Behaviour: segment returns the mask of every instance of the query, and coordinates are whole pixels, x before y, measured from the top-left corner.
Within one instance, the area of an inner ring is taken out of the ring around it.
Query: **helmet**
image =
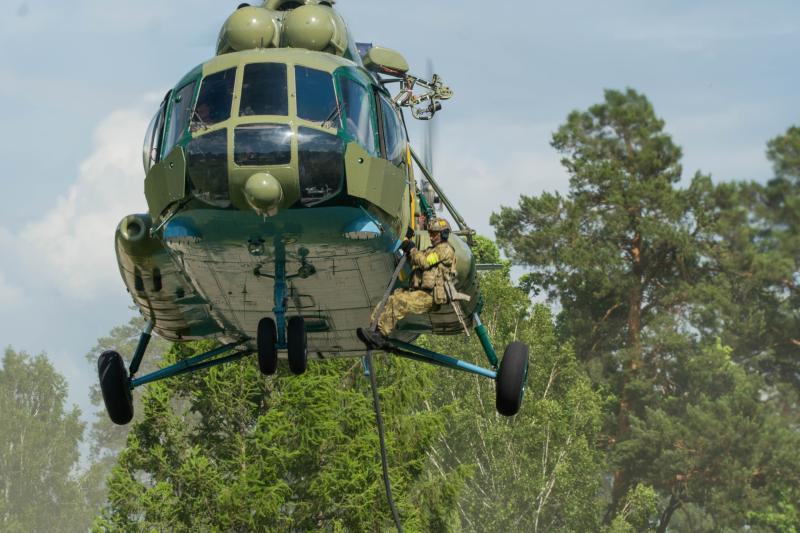
[[[450,232],[451,228],[447,220],[440,218],[434,218],[429,220],[428,227],[428,232],[441,232],[446,231]]]
[[[449,235],[451,230],[450,225],[446,219],[440,218],[434,218],[429,221],[428,227],[428,231],[431,232],[440,234],[441,240],[445,242],[449,239]]]

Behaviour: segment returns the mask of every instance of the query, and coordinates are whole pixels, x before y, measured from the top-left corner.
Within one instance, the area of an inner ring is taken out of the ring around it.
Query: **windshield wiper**
[[[196,110],[194,110],[191,118],[190,125],[190,131],[195,131],[200,128],[204,130],[208,130],[209,126],[205,123]],[[199,128],[194,127],[199,125]]]
[[[321,122],[321,124],[324,128],[325,126],[330,123],[330,127],[335,127],[334,120],[338,119],[340,115],[340,108],[337,104],[326,119]]]

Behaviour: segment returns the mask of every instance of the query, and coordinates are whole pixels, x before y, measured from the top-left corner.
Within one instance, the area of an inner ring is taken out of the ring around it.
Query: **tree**
[[[43,354],[33,357],[6,349],[0,370],[0,492],[0,529],[6,532],[55,531],[74,531],[85,530],[90,522],[93,509],[87,507],[81,493],[82,483],[77,471],[80,444],[84,429],[78,408],[66,409],[67,385],[63,377],[59,375]]]
[[[543,193],[540,197],[522,197],[517,208],[505,208],[491,218],[501,245],[512,259],[532,269],[525,281],[535,291],[544,291],[561,305],[558,322],[561,339],[573,339],[599,390],[613,399],[606,427],[610,463],[615,473],[605,523],[618,530],[626,522],[637,530],[647,526],[664,532],[672,517],[686,505],[706,511],[723,527],[756,527],[756,509],[771,508],[778,514],[794,481],[786,454],[793,442],[791,430],[775,441],[765,434],[787,422],[767,400],[768,390],[756,375],[750,380],[737,363],[748,369],[753,359],[743,337],[736,337],[737,324],[755,332],[759,317],[772,316],[771,302],[787,300],[776,281],[780,278],[770,263],[786,264],[785,253],[773,244],[781,239],[745,197],[752,189],[728,185],[715,186],[708,177],[697,174],[686,189],[676,187],[681,176],[680,149],[671,140],[646,97],[631,90],[605,92],[605,101],[584,112],[573,112],[554,135],[552,145],[564,154],[563,163],[571,175],[569,195]],[[636,527],[624,515],[629,502],[640,499],[642,487],[658,491],[658,512]],[[753,431],[747,442],[736,446],[716,444],[720,437],[738,435],[743,427]],[[756,296],[757,314],[741,313],[743,295]],[[727,498],[741,505],[739,512],[723,505]],[[795,319],[784,304],[776,315]],[[742,235],[736,235],[737,224],[744,224]]]
[[[383,489],[374,416],[360,360],[336,360],[315,362],[303,376],[292,376],[282,367],[278,378],[265,379],[259,372],[254,360],[247,360],[149,385],[142,397],[143,417],[135,424],[109,482],[109,507],[96,522],[96,530],[155,529],[181,531],[218,529],[230,531],[273,530],[315,531],[320,530],[377,531],[392,524]],[[388,358],[376,362],[385,417],[393,488],[403,521],[409,530],[441,530],[461,481],[460,471],[433,477],[426,470],[426,451],[443,426],[443,415],[423,408],[424,399],[431,393],[431,369],[409,362]],[[164,362],[174,361],[210,347],[208,342],[173,346]]]
[[[569,196],[545,193],[540,198],[522,197],[518,209],[504,208],[491,219],[503,249],[514,260],[533,269],[528,280],[562,305],[559,323],[563,338],[574,338],[579,357],[584,361],[599,360],[594,375],[608,381],[619,402],[610,438],[617,443],[627,438],[631,415],[642,415],[649,381],[659,376],[661,362],[669,358],[673,343],[686,344],[682,338],[673,334],[677,329],[676,317],[691,304],[689,286],[702,272],[697,268],[700,256],[691,233],[695,230],[687,194],[675,187],[681,176],[680,149],[663,130],[664,122],[656,117],[653,107],[644,96],[630,89],[625,92],[606,90],[605,101],[584,112],[573,111],[554,135],[552,145],[564,155],[562,163],[571,175]],[[626,492],[636,484],[631,472],[621,467],[615,474],[609,520]]]
[[[748,373],[731,359],[731,349],[719,343],[676,361],[670,374],[675,383],[676,392],[649,403],[642,417],[632,417],[630,437],[616,447],[614,459],[668,497],[656,522],[658,533],[665,531],[673,514],[688,502],[698,505],[712,518],[713,531],[739,529],[745,525],[757,531],[770,520],[792,520],[780,510],[799,495],[796,488],[800,485],[800,461],[794,451],[800,447],[800,435],[781,417],[773,404],[760,398],[765,385],[758,375]]]
[[[117,462],[119,454],[124,448],[131,425],[121,426],[112,423],[105,409],[98,382],[91,387],[90,399],[97,408],[89,436],[90,447],[89,466],[85,476],[84,492],[92,508],[97,510],[106,502],[107,492],[106,481]],[[145,324],[144,317],[135,314],[127,324],[115,327],[104,337],[98,339],[95,345],[86,355],[89,371],[96,375],[98,358],[104,351],[111,350],[117,351],[130,363],[137,346],[140,334]],[[170,343],[154,335],[142,363],[139,373],[141,375],[157,368],[163,354],[169,349]],[[134,405],[135,421],[141,418],[142,405],[138,395],[134,395]]]
[[[482,293],[486,300],[482,315],[498,350],[514,340],[520,340],[529,345],[531,358],[524,402],[520,413],[511,418],[501,417],[495,410],[495,384],[484,378],[443,370],[434,375],[437,393],[431,400],[431,409],[443,409],[448,413],[446,428],[430,451],[430,459],[436,470],[468,469],[470,473],[456,505],[464,531],[596,531],[598,510],[592,503],[598,490],[604,459],[595,446],[601,420],[601,402],[575,357],[570,345],[557,342],[550,311],[541,305],[532,307],[527,293],[512,285],[508,269],[481,275]],[[455,354],[476,363],[486,363],[483,350],[475,338],[428,336],[424,342],[438,351]],[[500,262],[496,246],[486,238],[477,237],[476,260],[480,262]]]

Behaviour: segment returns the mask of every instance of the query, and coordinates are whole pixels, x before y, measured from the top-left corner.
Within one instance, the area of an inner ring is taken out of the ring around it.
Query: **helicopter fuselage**
[[[366,324],[389,284],[407,228],[417,228],[417,245],[423,249],[429,242],[422,220],[402,113],[374,75],[352,60],[322,52],[286,48],[252,50],[222,54],[190,71],[165,97],[148,131],[145,144],[145,191],[150,213],[125,217],[117,229],[116,248],[121,274],[136,303],[161,336],[174,341],[211,337],[234,342],[254,339],[259,319],[273,315],[279,323],[287,316],[302,316],[307,326],[309,354],[329,355],[360,355],[364,345],[356,338],[355,329]],[[449,304],[426,314],[405,318],[394,337],[407,342],[423,331],[451,335],[464,330]],[[468,318],[478,305],[475,264],[467,244],[455,234],[450,241],[457,253],[457,288],[474,297],[463,308]]]

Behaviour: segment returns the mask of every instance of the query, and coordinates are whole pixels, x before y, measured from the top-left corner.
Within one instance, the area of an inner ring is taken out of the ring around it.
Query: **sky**
[[[424,76],[428,59],[456,94],[436,117],[435,175],[466,220],[481,233],[491,235],[488,217],[502,205],[515,206],[520,196],[568,188],[568,178],[548,142],[570,111],[602,102],[604,89],[634,88],[648,96],[676,143],[683,147],[685,180],[702,170],[718,181],[770,179],[771,168],[764,154],[766,142],[799,121],[800,3],[795,1],[589,0],[479,2],[472,0],[422,1],[340,0],[336,3],[356,40],[394,48],[406,56],[413,72]],[[132,317],[131,302],[118,273],[113,248],[114,227],[126,214],[145,211],[141,149],[145,129],[163,94],[189,70],[213,55],[219,28],[240,0],[101,1],[97,0],[0,0],[0,98],[4,128],[0,128],[0,197],[4,203],[0,224],[0,345],[33,353],[46,352],[70,383],[70,400],[89,413],[88,387],[96,380],[95,369],[84,357],[96,340]],[[418,128],[412,127],[412,143],[422,146]]]

